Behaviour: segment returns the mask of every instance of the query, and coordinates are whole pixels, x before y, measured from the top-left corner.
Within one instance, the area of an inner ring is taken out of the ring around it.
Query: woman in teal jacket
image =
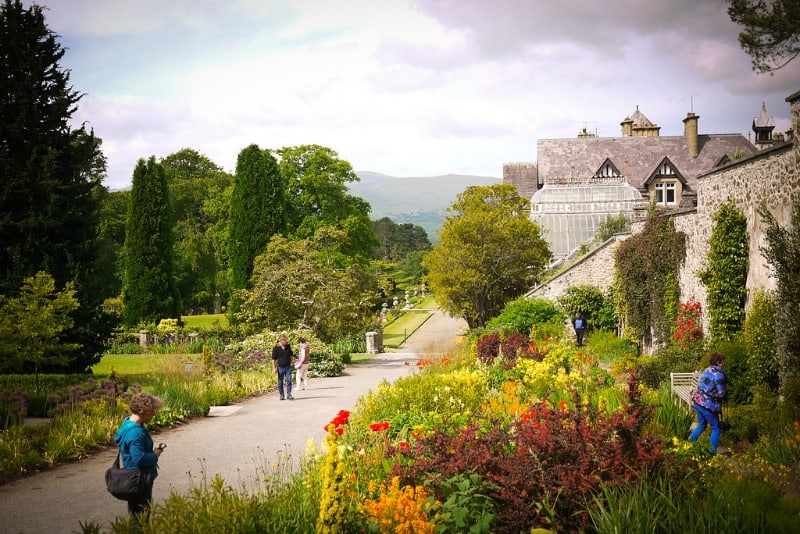
[[[130,404],[131,415],[126,418],[115,435],[114,440],[119,447],[122,462],[125,469],[134,469],[138,468],[151,471],[153,481],[157,476],[157,465],[159,457],[163,451],[163,447],[154,448],[152,438],[144,425],[149,422],[162,406],[161,400],[147,392],[142,392],[135,395]],[[137,514],[148,513],[152,495],[152,480],[145,494],[140,499],[128,501],[128,511],[134,522]]]

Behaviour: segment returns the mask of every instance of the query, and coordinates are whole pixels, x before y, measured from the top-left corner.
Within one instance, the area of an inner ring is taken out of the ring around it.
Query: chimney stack
[[[689,112],[683,121],[684,125],[684,134],[687,140],[690,157],[696,157],[699,151],[698,144],[698,122],[699,116],[692,112]]]

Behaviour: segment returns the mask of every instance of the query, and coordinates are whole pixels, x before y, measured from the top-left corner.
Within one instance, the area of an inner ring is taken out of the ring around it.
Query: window
[[[655,202],[657,205],[668,206],[675,206],[677,203],[677,190],[675,182],[657,182],[654,189],[655,197]]]

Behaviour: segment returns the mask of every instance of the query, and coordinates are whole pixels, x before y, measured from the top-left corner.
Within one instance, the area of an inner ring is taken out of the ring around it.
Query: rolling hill
[[[361,181],[348,184],[349,193],[362,198],[372,205],[371,219],[378,219],[388,217],[397,223],[410,223],[421,226],[427,233],[432,243],[438,242],[438,232],[446,214],[446,210],[468,186],[497,184],[503,181],[499,178],[493,177],[451,174],[431,177],[396,177],[369,171],[356,171]]]

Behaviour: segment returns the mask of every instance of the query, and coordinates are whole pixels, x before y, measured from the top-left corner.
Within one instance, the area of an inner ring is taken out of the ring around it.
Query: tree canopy
[[[472,328],[484,326],[488,320],[501,312],[506,302],[520,296],[534,285],[545,268],[550,257],[549,247],[540,234],[540,227],[528,217],[526,201],[518,196],[514,187],[506,184],[468,187],[449,208],[440,234],[441,242],[423,259],[423,266],[428,269],[427,282],[443,309],[451,314],[463,317]]]
[[[286,181],[287,193],[288,234],[300,238],[312,237],[318,229],[324,226],[331,226],[343,230],[348,238],[341,244],[340,248],[348,257],[368,259],[376,242],[369,216],[372,207],[363,199],[348,194],[347,183],[359,180],[350,163],[339,158],[335,150],[317,145],[304,145],[295,147],[285,147],[278,150],[280,172]]]
[[[740,25],[743,29],[739,35],[739,41],[742,48],[751,58],[754,71],[771,73],[786,66],[800,54],[800,0],[728,0],[729,5],[728,13],[732,21]]]
[[[256,258],[252,280],[252,289],[237,292],[243,303],[237,318],[250,329],[270,328],[274,330],[309,329],[328,342],[342,335],[362,332],[368,324],[380,294],[378,281],[375,275],[356,262],[341,269],[331,257],[331,250],[335,250],[336,244],[347,240],[344,231],[329,227],[322,227],[311,238],[291,240],[279,235],[273,236],[264,253]]]

